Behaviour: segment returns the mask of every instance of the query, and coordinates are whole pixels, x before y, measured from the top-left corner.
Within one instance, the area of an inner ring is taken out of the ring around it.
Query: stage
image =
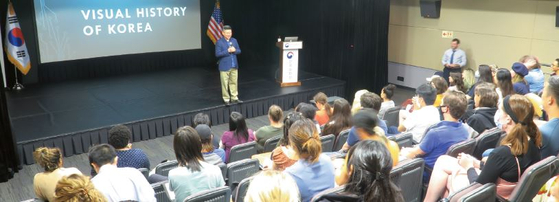
[[[66,156],[87,152],[90,145],[107,142],[107,133],[111,126],[118,124],[126,124],[133,130],[133,142],[151,139],[172,134],[178,127],[191,124],[191,119],[196,113],[203,112],[210,114],[213,125],[227,123],[230,111],[239,111],[248,118],[265,115],[270,105],[276,104],[285,109],[293,108],[297,103],[310,101],[316,92],[321,91],[331,96],[343,96],[346,82],[301,71],[299,76],[302,86],[281,88],[274,78],[274,74],[262,69],[273,69],[269,67],[249,67],[239,69],[239,97],[245,103],[226,107],[221,98],[219,71],[209,68],[186,68],[143,73],[126,76],[34,85],[27,85],[25,90],[19,92],[13,91],[7,93],[8,105],[13,132],[17,142],[17,148],[23,164],[33,164],[32,152],[39,146],[60,147]]]

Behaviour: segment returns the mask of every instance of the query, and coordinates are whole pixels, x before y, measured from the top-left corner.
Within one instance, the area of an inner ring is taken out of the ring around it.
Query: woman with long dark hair
[[[351,119],[352,116],[351,111],[351,107],[348,101],[342,98],[341,99],[337,99],[333,104],[334,108],[333,114],[330,119],[330,122],[325,125],[323,131],[322,130],[322,135],[326,135],[333,134],[337,137],[341,131],[351,128],[352,124]]]
[[[197,193],[203,191],[223,186],[225,185],[221,171],[221,170],[218,166],[210,164],[204,161],[202,153],[202,145],[200,137],[195,129],[189,126],[185,126],[180,128],[175,132],[173,140],[173,146],[179,166],[169,171],[168,177],[171,189],[176,195],[176,201],[182,201],[189,196]]]
[[[495,83],[497,86],[496,90],[499,96],[499,102],[503,99],[501,98],[511,95],[515,93],[513,87],[511,74],[509,70],[504,68],[500,68],[497,72],[497,73],[495,77]]]
[[[222,148],[224,148],[226,152],[226,162],[229,162],[230,151],[232,147],[236,145],[241,144],[248,142],[255,141],[255,137],[253,131],[247,128],[246,122],[244,116],[238,112],[232,112],[230,116],[229,123],[229,131],[225,131],[222,136],[221,142],[222,144]]]
[[[330,194],[324,198],[331,201],[380,201],[403,202],[404,200],[399,188],[390,180],[390,174],[393,164],[390,152],[383,143],[373,140],[363,140],[358,143],[349,150],[344,163],[336,175],[336,182],[340,185],[345,185],[344,192],[337,194]]]
[[[450,85],[449,90],[459,91],[464,93],[468,93],[467,92],[468,89],[466,89],[462,75],[462,73],[458,72],[451,72],[450,74],[449,81]]]
[[[488,65],[480,65],[478,68],[479,76],[480,76],[477,82],[469,89],[468,94],[471,98],[473,98],[475,93],[475,87],[480,83],[486,82],[490,83],[494,83],[493,78],[493,72],[490,66]]]

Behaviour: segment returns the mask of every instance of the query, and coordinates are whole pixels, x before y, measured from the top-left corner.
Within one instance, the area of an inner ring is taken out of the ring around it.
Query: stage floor
[[[194,113],[203,112],[209,113],[215,125],[227,122],[229,111],[239,111],[249,118],[266,114],[268,105],[279,104],[282,108],[290,107],[299,102],[311,99],[313,94],[322,90],[332,95],[343,96],[344,81],[309,73],[301,72],[299,77],[303,86],[281,88],[270,73],[257,68],[247,68],[239,70],[239,97],[246,103],[226,108],[222,102],[219,72],[210,68],[186,68],[116,77],[27,86],[24,91],[7,93],[9,111],[13,130],[21,156],[26,164],[33,163],[30,154],[34,148],[45,145],[63,147],[66,156],[86,152],[89,145],[105,141],[107,128],[116,124],[127,124],[134,130],[134,142],[171,134],[176,127],[190,124],[190,118]],[[77,149],[76,144],[81,145]]]

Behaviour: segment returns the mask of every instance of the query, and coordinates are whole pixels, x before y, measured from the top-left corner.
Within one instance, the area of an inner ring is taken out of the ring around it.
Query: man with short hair
[[[459,49],[460,44],[460,40],[456,38],[454,38],[451,42],[451,48],[447,50],[446,50],[442,58],[442,63],[444,67],[443,72],[443,76],[448,83],[449,81],[449,77],[451,72],[461,72],[463,67],[466,65],[467,60],[465,52],[463,50]]]
[[[98,190],[106,197],[108,201],[156,201],[155,193],[151,186],[141,172],[134,168],[117,168],[118,158],[115,150],[110,144],[102,144],[91,147],[89,151],[89,160],[91,165],[98,174],[94,177],[91,180],[97,190]]]
[[[109,138],[108,143],[115,148],[117,155],[119,160],[117,166],[120,167],[145,168],[149,170],[150,168],[150,162],[146,154],[140,149],[133,148],[130,140],[132,134],[130,130],[127,126],[121,125],[117,125],[109,130]]]
[[[475,89],[474,98],[474,104],[475,108],[474,110],[474,114],[468,118],[466,123],[476,131],[480,134],[489,129],[496,127],[494,119],[497,109],[497,105],[499,97],[495,89],[495,85],[491,83],[483,83],[476,85]]]
[[[552,63],[552,70],[553,74],[552,72],[551,76],[557,76],[559,72],[559,58],[555,59]]]
[[[556,156],[559,152],[559,141],[557,141],[559,138],[559,76],[552,76],[545,85],[542,96],[542,101],[543,107],[548,115],[549,121],[545,124],[539,127],[540,131],[542,135],[542,142],[541,153],[542,159],[551,156]]]
[[[403,132],[411,132],[413,136],[413,140],[418,143],[422,140],[424,134],[427,128],[439,122],[441,119],[439,111],[436,107],[433,106],[437,95],[437,91],[430,84],[426,83],[419,86],[416,90],[416,96],[412,99],[414,110],[411,114],[407,115],[398,127],[398,131]]]
[[[296,112],[300,112],[302,115],[304,117],[313,121],[315,124],[317,128],[318,133],[321,133],[321,128],[317,121],[314,118],[316,115],[317,108],[314,105],[306,103],[300,102],[295,109]]]
[[[428,130],[420,144],[416,147],[403,149],[402,154],[406,156],[409,159],[420,157],[424,159],[426,167],[433,168],[438,157],[446,153],[448,149],[453,145],[468,139],[469,134],[467,130],[459,120],[460,117],[465,113],[467,106],[467,99],[464,93],[456,91],[448,91],[444,97],[440,108],[443,113],[444,120],[433,126]],[[429,173],[425,173],[424,177],[428,178]]]
[[[273,137],[278,136],[282,136],[283,132],[283,122],[282,124],[283,112],[282,110],[279,106],[275,105],[271,105],[268,111],[268,117],[270,124],[270,125],[259,128],[255,133],[256,140],[257,144],[258,153],[262,153],[264,149],[265,143],[267,140]]]
[[[228,106],[232,103],[234,104],[243,102],[238,98],[238,71],[239,65],[237,59],[237,55],[241,54],[241,50],[237,41],[235,38],[232,38],[232,28],[228,25],[224,25],[222,33],[223,37],[218,40],[215,45],[215,54],[219,64],[220,75],[222,91],[222,97],[224,101],[226,106]]]
[[[214,148],[214,145],[212,144],[214,136],[209,126],[204,124],[198,124],[195,129],[200,137],[200,138],[202,145],[202,153],[205,161],[210,164],[214,165],[218,165],[223,163],[224,161],[225,163],[225,151],[222,149],[218,148]]]

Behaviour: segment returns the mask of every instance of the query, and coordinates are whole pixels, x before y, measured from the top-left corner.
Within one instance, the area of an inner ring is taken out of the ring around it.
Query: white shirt
[[[134,168],[118,168],[114,165],[109,164],[101,166],[98,175],[91,179],[96,189],[100,191],[110,202],[115,202],[127,200],[154,202],[156,201],[155,192],[147,180],[142,174],[141,172]]]
[[[422,108],[418,110],[415,110],[404,120],[403,125],[406,129],[406,132],[411,132],[413,136],[414,141],[419,142],[421,141],[425,132],[427,128],[441,121],[439,112],[437,108],[431,105]]]
[[[379,111],[378,116],[380,119],[383,119],[385,112],[389,109],[395,107],[395,105],[394,101],[390,100],[391,101],[385,101],[381,103],[381,106]]]

